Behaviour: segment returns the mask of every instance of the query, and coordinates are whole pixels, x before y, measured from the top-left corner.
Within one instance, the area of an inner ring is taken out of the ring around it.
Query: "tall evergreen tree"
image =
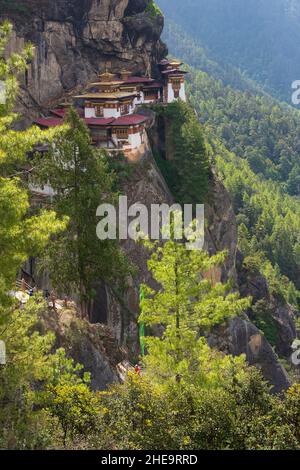
[[[113,240],[100,241],[96,234],[96,210],[101,203],[115,203],[116,194],[113,190],[114,180],[113,174],[109,171],[106,159],[106,152],[93,148],[89,131],[75,110],[70,109],[66,118],[67,129],[63,137],[57,140],[53,149],[40,159],[36,168],[37,182],[46,184],[50,183],[55,192],[54,201],[54,206],[58,214],[69,217],[69,223],[66,231],[54,239],[48,250],[45,258],[46,264],[50,271],[54,284],[60,292],[67,294],[74,292],[79,293],[83,315],[88,313],[89,301],[93,298],[95,282],[100,281],[106,282],[117,281],[124,282],[125,277],[128,273],[128,266],[126,259],[117,242]]]
[[[51,142],[54,136],[60,133],[59,129],[49,132],[45,132],[35,127],[22,131],[15,131],[10,127],[18,117],[13,111],[18,91],[18,75],[26,70],[28,60],[32,57],[33,50],[29,45],[19,54],[13,53],[8,59],[4,54],[5,48],[12,31],[12,26],[8,23],[4,23],[0,28],[0,79],[2,86],[2,99],[0,105],[0,323],[8,313],[7,307],[12,303],[8,293],[15,282],[17,273],[23,263],[31,256],[36,255],[43,250],[51,235],[64,227],[64,223],[57,219],[55,212],[51,211],[43,211],[33,216],[29,216],[30,201],[28,192],[23,188],[26,174],[22,169],[30,151],[40,142]]]
[[[169,105],[166,110],[166,115],[170,128],[170,136],[171,142],[168,142],[174,150],[172,157],[171,164],[175,169],[178,175],[175,193],[178,197],[180,202],[185,203],[203,203],[207,194],[210,168],[204,137],[201,127],[193,110],[189,105],[181,101]]]
[[[177,202],[182,203],[204,203],[207,196],[210,171],[210,166],[208,154],[202,129],[192,108],[187,104],[181,101],[169,104],[166,108],[156,107],[157,113],[163,116],[167,126],[166,133],[166,147],[168,148],[170,158],[166,163],[162,159],[158,159],[158,163],[162,171]]]
[[[249,299],[239,299],[239,294],[230,292],[230,286],[213,282],[213,273],[225,259],[224,252],[210,258],[204,251],[190,251],[186,249],[185,245],[174,241],[170,241],[156,248],[148,264],[153,277],[160,287],[156,291],[144,285],[145,297],[141,302],[141,320],[151,327],[163,327],[162,337],[146,337],[149,355],[144,359],[148,370],[158,380],[174,379],[178,382],[182,380],[189,383],[196,383],[198,378],[202,380],[208,370],[208,348],[204,337],[212,328],[241,313],[250,305]]]

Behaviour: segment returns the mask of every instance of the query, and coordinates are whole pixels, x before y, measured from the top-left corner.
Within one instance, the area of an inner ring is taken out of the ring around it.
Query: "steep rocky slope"
[[[248,271],[243,271],[239,252],[237,246],[237,224],[229,195],[222,184],[213,176],[211,177],[209,203],[205,206],[206,224],[205,246],[210,254],[225,250],[229,253],[223,269],[217,269],[211,274],[213,279],[218,282],[231,280],[234,288],[239,290],[243,296],[252,296],[255,304],[258,300],[264,300],[268,305],[277,324],[278,330],[278,338],[277,351],[287,358],[290,353],[290,347],[296,335],[294,323],[294,310],[281,299],[274,298],[269,293],[266,281],[258,272],[256,282]],[[120,343],[124,344],[130,352],[130,357],[137,357],[139,352],[138,339],[138,333],[136,323],[139,313],[139,286],[142,281],[154,286],[147,267],[148,254],[139,244],[129,241],[125,243],[124,248],[130,260],[138,267],[136,279],[132,280],[125,299],[115,300],[111,287],[100,288],[94,307],[94,318],[103,316],[116,335]],[[261,369],[265,377],[272,385],[275,392],[279,392],[289,386],[289,379],[286,372],[279,362],[277,354],[262,333],[251,321],[251,310],[241,318],[237,318],[227,324],[217,328],[209,338],[209,343],[225,353],[236,355],[245,354],[249,363],[255,365]],[[151,204],[172,203],[173,199],[160,173],[150,152],[140,164],[136,166],[133,174],[126,184],[123,189],[128,198],[129,204],[134,202],[143,203],[149,208]],[[255,284],[259,279],[260,283]]]

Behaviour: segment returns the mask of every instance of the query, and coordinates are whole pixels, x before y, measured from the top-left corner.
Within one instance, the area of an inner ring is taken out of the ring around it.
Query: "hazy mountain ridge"
[[[281,99],[291,102],[291,83],[300,78],[300,47],[300,31],[299,27],[300,9],[300,4],[298,0],[273,0],[271,6],[269,0],[252,0],[248,2],[237,0],[229,0],[225,2],[221,0],[188,0],[183,3],[178,0],[169,1],[165,0],[159,0],[158,2],[167,17],[182,27],[190,35],[208,49],[212,58],[224,64],[234,66],[238,68],[249,77],[257,81],[264,89]]]

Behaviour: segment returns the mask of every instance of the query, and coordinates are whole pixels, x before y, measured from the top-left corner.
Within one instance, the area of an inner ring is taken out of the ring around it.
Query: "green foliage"
[[[7,365],[0,369],[0,448],[26,449],[43,448],[49,446],[55,437],[52,430],[51,421],[44,405],[44,394],[48,387],[54,387],[65,384],[77,386],[83,382],[80,376],[83,367],[74,365],[72,360],[67,359],[64,350],[58,350],[55,354],[51,354],[54,344],[55,338],[52,332],[42,336],[38,331],[38,322],[40,317],[47,309],[46,303],[38,296],[31,300],[22,310],[15,310],[11,313],[9,322],[1,332],[1,339],[5,341],[7,352]]]
[[[274,347],[278,344],[279,339],[278,328],[276,322],[272,316],[272,312],[270,308],[265,300],[259,300],[252,308],[254,319],[254,323],[264,334],[269,343]]]
[[[299,112],[280,104],[273,99],[265,96],[256,96],[246,91],[238,91],[229,86],[224,86],[221,81],[216,81],[203,72],[191,71],[191,102],[196,108],[200,121],[212,130],[215,137],[221,139],[227,149],[235,153],[238,157],[245,158],[248,162],[250,167],[255,173],[263,175],[263,177],[280,183],[285,191],[292,195],[298,195],[300,168],[298,164],[298,156],[299,150],[298,137],[300,125],[300,117]]]
[[[123,153],[120,153],[117,157],[115,154],[113,158],[107,157],[106,161],[108,169],[113,175],[112,188],[114,192],[118,193],[123,183],[129,180],[134,172],[133,166],[129,165],[127,160]]]
[[[244,255],[258,261],[257,267],[267,278],[270,284],[271,291],[281,294],[288,301],[297,306],[299,299],[299,265],[298,261],[299,207],[298,199],[287,196],[298,195],[298,186],[299,172],[298,157],[299,151],[298,138],[300,122],[299,112],[281,104],[263,93],[259,86],[248,80],[240,72],[208,58],[207,53],[197,38],[190,38],[173,24],[168,29],[169,44],[172,45],[172,52],[195,67],[190,70],[190,101],[196,109],[199,119],[204,126],[206,138],[211,146],[211,156],[215,161],[220,174],[232,196],[239,226],[239,246]],[[209,73],[199,72],[199,68]]]
[[[223,263],[226,255],[223,253],[210,258],[204,251],[187,250],[185,245],[174,241],[168,241],[161,247],[157,246],[148,263],[148,267],[154,279],[161,288],[155,291],[147,286],[142,286],[146,296],[141,302],[141,312],[140,321],[151,327],[163,326],[163,333],[161,337],[146,337],[146,343],[149,353],[144,362],[152,373],[155,381],[181,380],[186,383],[195,383],[199,380],[212,380],[216,379],[217,369],[212,368],[207,358],[209,349],[202,335],[207,334],[212,328],[245,311],[250,305],[250,299],[239,299],[238,294],[230,293],[230,285],[214,284],[210,277],[211,273]]]
[[[30,207],[30,201],[25,186],[23,167],[30,151],[40,142],[52,143],[55,137],[56,143],[68,137],[67,126],[47,133],[33,127],[23,132],[12,130],[11,126],[18,117],[12,112],[18,91],[17,75],[25,70],[32,53],[31,46],[18,54],[13,54],[8,58],[4,57],[4,49],[13,28],[6,22],[0,29],[0,79],[4,81],[6,86],[6,103],[0,105],[0,215],[1,219],[0,234],[1,259],[0,282],[0,338],[5,342],[7,353],[7,365],[0,368],[0,448],[31,449],[49,447],[57,438],[52,416],[57,416],[61,398],[67,387],[69,400],[66,404],[69,413],[64,418],[72,432],[78,431],[83,432],[92,412],[84,406],[84,402],[94,409],[94,399],[86,384],[87,376],[80,377],[82,366],[75,366],[71,360],[67,359],[64,350],[59,350],[52,355],[55,338],[53,334],[39,335],[38,330],[38,319],[48,307],[39,296],[33,299],[21,310],[15,308],[13,298],[8,295],[15,283],[17,272],[29,256],[38,256],[47,246],[52,235],[56,235],[66,228],[67,220],[64,213],[59,220],[54,210],[33,211]],[[55,394],[46,410],[44,402],[46,391]],[[80,404],[77,409],[75,405],[80,397]]]
[[[292,283],[299,288],[298,279],[298,252],[300,227],[299,223],[300,207],[298,201],[284,193],[282,189],[275,183],[265,180],[254,174],[246,162],[238,158],[232,153],[227,152],[219,143],[215,143],[216,161],[219,172],[223,178],[226,186],[232,195],[235,211],[238,215],[240,245],[245,255],[260,258],[259,268],[270,282],[271,289],[281,294],[293,303],[297,303],[298,293]]]
[[[52,234],[57,233],[65,227],[65,221],[58,219],[53,211],[41,211],[30,217],[29,204],[29,196],[20,177],[26,175],[22,170],[29,151],[33,149],[35,145],[41,142],[51,142],[55,136],[60,133],[60,128],[50,132],[44,132],[35,127],[22,132],[13,130],[11,126],[17,117],[13,110],[18,90],[17,76],[27,68],[27,62],[32,56],[32,49],[29,45],[19,54],[11,54],[8,58],[4,56],[4,50],[13,29],[9,23],[4,23],[0,28],[0,79],[5,83],[6,93],[6,104],[0,104],[0,216],[1,220],[0,233],[1,266],[0,273],[0,324],[8,314],[7,308],[12,303],[7,294],[11,289],[15,281],[17,273],[22,264],[31,256],[37,255],[44,249]]]
[[[164,178],[167,183],[169,188],[171,189],[173,194],[175,194],[176,189],[175,189],[178,185],[178,174],[171,162],[163,158],[157,149],[155,149],[153,153],[156,162]],[[177,196],[176,199],[178,201]]]
[[[74,440],[76,435],[85,436],[94,431],[96,425],[99,412],[100,412],[99,401],[95,395],[85,383],[73,384],[63,383],[65,384],[51,385],[48,386],[44,397],[46,408],[50,415],[58,419],[63,433],[63,443],[66,447],[68,435]]]
[[[170,160],[164,161],[156,154],[157,161],[165,177],[172,192],[179,203],[203,203],[207,195],[210,170],[210,166],[204,138],[202,130],[192,109],[185,103],[181,101],[170,104],[166,107],[159,106],[155,106],[155,110],[161,118],[165,119],[166,125],[167,140],[166,145],[170,154]]]
[[[146,8],[145,12],[149,14],[150,14],[150,16],[154,17],[154,18],[158,16],[163,16],[163,14],[159,7],[158,6],[155,2],[154,0],[150,0]]]
[[[130,374],[124,385],[115,385],[102,395],[102,402],[106,410],[102,423],[101,443],[104,449],[157,450],[269,450],[299,449],[299,438],[297,425],[299,418],[299,397],[296,390],[292,389],[288,392],[286,401],[271,396],[267,384],[263,381],[260,373],[257,369],[246,366],[242,360],[236,361],[227,357],[219,371],[219,381],[203,384],[165,383],[161,385],[149,380],[147,373],[142,377]],[[215,359],[211,358],[211,367],[213,368]]]
[[[11,18],[16,22],[21,22],[25,19],[31,21],[33,13],[41,12],[42,9],[48,5],[48,0],[0,0],[0,10],[3,16],[7,16]]]
[[[50,181],[52,187],[56,193],[54,200],[55,211],[62,216],[67,216],[69,220],[67,230],[53,240],[45,256],[44,262],[50,270],[52,279],[59,292],[64,293],[79,292],[83,310],[93,297],[95,283],[99,281],[124,283],[125,276],[128,272],[128,265],[124,255],[116,241],[111,240],[101,241],[96,237],[96,210],[101,203],[113,203],[116,199],[116,194],[113,189],[116,183],[113,173],[108,170],[106,154],[92,146],[90,134],[87,128],[75,111],[71,109],[66,118],[67,129],[62,137],[56,140],[54,150],[38,159],[36,170],[36,183],[45,184]]]
[[[28,14],[29,12],[28,5],[25,4],[26,2],[18,0],[0,0],[0,7],[2,12],[11,13],[17,13]]]

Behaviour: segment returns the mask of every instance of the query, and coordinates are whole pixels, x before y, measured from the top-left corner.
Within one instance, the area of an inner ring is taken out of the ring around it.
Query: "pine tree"
[[[186,249],[185,245],[174,241],[169,241],[162,246],[158,246],[152,255],[148,265],[154,279],[160,287],[156,291],[147,286],[143,286],[145,293],[145,299],[141,301],[141,312],[140,321],[153,328],[162,327],[162,337],[146,337],[149,355],[145,358],[145,363],[148,369],[157,380],[176,379],[177,383],[181,381],[196,383],[198,378],[204,381],[209,369],[209,349],[204,337],[212,328],[241,313],[249,307],[250,299],[239,299],[239,295],[230,291],[230,285],[213,282],[213,272],[224,262],[225,256],[224,252],[210,258],[204,251],[190,251]]]
[[[63,137],[57,140],[53,149],[46,155],[39,159],[36,170],[36,181],[40,184],[50,183],[55,192],[54,206],[58,214],[69,217],[69,223],[66,231],[54,239],[47,252],[45,258],[46,265],[50,270],[53,283],[61,293],[68,294],[76,292],[80,294],[82,313],[87,315],[89,301],[93,298],[95,283],[99,281],[106,282],[113,281],[123,283],[129,269],[124,255],[115,240],[100,241],[96,235],[96,211],[98,206],[103,203],[114,203],[117,194],[113,191],[114,183],[114,175],[109,171],[106,158],[106,153],[93,147],[88,129],[75,110],[70,109],[66,118],[67,129]]]
[[[40,142],[51,142],[54,136],[59,133],[59,129],[49,132],[45,132],[35,127],[22,131],[13,130],[11,126],[18,117],[13,111],[18,91],[18,85],[17,76],[26,70],[28,60],[32,57],[33,50],[29,45],[20,54],[13,54],[7,58],[3,54],[12,31],[12,26],[8,23],[4,23],[0,28],[0,80],[2,84],[2,98],[0,106],[0,251],[0,323],[8,313],[7,307],[12,304],[8,294],[15,282],[17,273],[23,263],[31,256],[37,255],[44,248],[52,234],[57,232],[65,226],[64,222],[57,219],[55,212],[51,211],[43,211],[39,214],[29,217],[30,204],[28,192],[24,189],[26,173],[22,169],[30,151]]]

